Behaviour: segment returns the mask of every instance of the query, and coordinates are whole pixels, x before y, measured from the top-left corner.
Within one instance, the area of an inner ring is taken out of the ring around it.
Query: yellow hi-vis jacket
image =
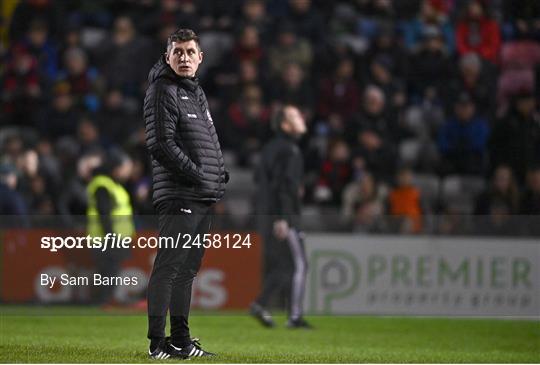
[[[111,218],[113,233],[120,234],[125,237],[130,237],[134,235],[135,231],[133,220],[133,210],[128,193],[122,185],[116,182],[111,178],[105,175],[97,175],[92,179],[87,187],[88,204],[87,215],[87,234],[93,237],[103,237],[105,234],[100,219],[99,213],[97,208],[96,191],[100,188],[105,188],[110,195],[113,201],[113,206],[111,212]]]

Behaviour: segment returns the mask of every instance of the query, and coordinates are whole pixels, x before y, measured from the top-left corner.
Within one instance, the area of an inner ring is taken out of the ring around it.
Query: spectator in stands
[[[380,212],[384,211],[381,197],[380,190],[372,174],[367,171],[365,171],[362,176],[351,182],[343,189],[342,197],[341,210],[342,217],[347,221],[352,223],[356,215],[359,206],[376,199],[380,205]]]
[[[392,122],[388,120],[385,114],[385,98],[383,92],[377,86],[369,85],[364,92],[363,108],[361,113],[357,115],[348,122],[346,135],[349,139],[348,142],[352,149],[353,161],[353,165],[361,165],[373,173],[376,179],[384,181],[389,181],[393,174],[396,156],[392,146],[394,140],[391,126]]]
[[[3,162],[13,165],[15,165],[17,160],[22,153],[24,149],[24,143],[23,139],[19,133],[15,132],[7,132],[5,138],[1,146],[2,147],[1,151],[2,161]]]
[[[490,160],[492,168],[504,164],[509,165],[513,170],[519,182],[524,182],[526,172],[529,166],[532,166],[540,162],[540,118],[536,109],[536,101],[534,95],[529,92],[525,91],[514,96],[509,109],[505,116],[494,126],[489,143]]]
[[[445,49],[444,39],[439,29],[433,26],[429,26],[425,28],[423,35],[423,40],[419,49],[415,52],[411,54],[409,62],[410,66],[409,80],[409,91],[413,102],[419,103],[423,102],[438,103],[447,87],[451,69],[451,65],[449,56]]]
[[[443,36],[447,50],[451,55],[454,51],[455,46],[454,35],[454,30],[447,16],[444,1],[438,0],[423,0],[421,3],[420,13],[418,17],[405,25],[404,41],[407,48],[411,51],[413,51],[420,46],[425,31],[427,27],[435,26]]]
[[[489,234],[506,234],[515,230],[511,227],[512,221],[508,216],[519,213],[519,191],[511,167],[504,165],[500,165],[495,170],[489,187],[477,197],[475,205],[474,214],[484,216],[476,219],[476,227],[480,233]]]
[[[519,218],[523,233],[536,236],[540,236],[540,165],[530,167],[527,176],[527,182],[524,193],[521,198],[520,211],[521,217]]]
[[[133,132],[133,126],[137,125],[140,115],[140,111],[134,98],[129,98],[118,88],[111,88],[104,97],[104,104],[97,118],[97,124],[102,134],[106,135],[110,142],[121,145],[122,141],[130,137]]]
[[[438,144],[442,159],[441,170],[442,174],[473,174],[478,175],[483,173],[486,166],[486,147],[489,135],[489,125],[486,119],[479,115],[476,110],[476,104],[468,93],[462,93],[455,102],[454,111],[454,116],[448,119],[444,125],[440,129],[438,137]]]
[[[376,35],[378,27],[382,24],[393,22],[396,15],[394,9],[395,2],[384,0],[369,0],[357,2],[357,11],[360,16],[358,20],[358,32],[363,35],[367,36],[367,37],[371,42]]]
[[[7,215],[25,215],[29,212],[25,201],[21,195],[17,190],[17,171],[14,165],[3,161],[0,165],[0,216]]]
[[[269,70],[272,75],[277,76],[281,73],[283,65],[293,62],[298,63],[305,71],[307,73],[309,72],[313,61],[313,53],[312,46],[309,41],[308,41],[297,34],[296,26],[297,25],[286,21],[286,22],[281,23],[277,32],[277,43],[270,47],[268,52],[269,62]]]
[[[477,197],[475,210],[475,214],[487,215],[491,214],[496,210],[503,209],[508,214],[516,214],[519,210],[519,190],[511,168],[505,165],[501,165],[496,168],[491,181],[491,186]]]
[[[261,74],[261,70],[258,66],[256,62],[247,60],[238,64],[238,70],[235,71],[237,81],[235,82],[234,89],[229,92],[229,95],[223,95],[224,99],[229,103],[230,103],[236,100],[240,97],[246,86],[255,85],[259,86],[261,89],[262,95],[266,95],[269,91],[268,90],[268,85],[265,76]],[[223,90],[226,92],[228,90]]]
[[[18,44],[13,47],[10,51],[5,69],[2,79],[2,91],[1,95],[3,114],[0,118],[7,124],[15,124],[21,126],[35,126],[39,104],[42,96],[42,86],[36,59],[29,52],[25,46]]]
[[[249,61],[253,62],[258,65],[261,65],[264,61],[265,51],[261,43],[261,42],[258,30],[254,25],[246,25],[240,32],[236,45],[233,47],[232,54],[233,59],[229,59],[225,56],[225,62],[233,62],[235,66],[238,62]]]
[[[10,41],[16,41],[22,38],[30,28],[31,24],[37,20],[45,24],[50,33],[54,38],[62,33],[63,11],[61,2],[50,0],[22,0],[17,4],[10,23],[9,35]]]
[[[196,8],[194,3],[189,1],[182,2],[174,0],[160,0],[158,6],[148,9],[140,9],[140,14],[134,18],[135,23],[138,24],[139,29],[147,35],[156,35],[163,24],[175,24],[177,27],[180,23],[181,25],[191,29],[197,29],[199,16],[196,16]]]
[[[354,116],[347,124],[347,136],[349,139],[349,144],[352,146],[356,145],[358,138],[358,133],[364,130],[369,129],[376,130],[382,136],[386,138],[390,138],[390,123],[386,117],[386,97],[382,89],[374,85],[369,85],[364,91],[362,103],[362,108],[361,112]]]
[[[77,123],[80,118],[80,111],[75,107],[73,97],[71,93],[70,85],[65,81],[61,81],[56,83],[53,89],[53,97],[52,104],[41,117],[39,124],[39,128],[41,135],[49,138],[53,141],[64,135],[74,136],[76,131]]]
[[[254,153],[259,150],[263,142],[269,138],[270,132],[269,120],[270,118],[270,109],[265,105],[261,89],[256,85],[247,85],[239,99],[230,106],[227,112],[227,122],[229,126],[222,131],[226,134],[221,136],[225,145],[229,146],[235,153],[238,163],[242,166],[249,166],[252,162]]]
[[[275,82],[272,92],[272,97],[273,101],[283,104],[292,104],[298,106],[303,113],[306,119],[310,119],[314,105],[314,98],[311,86],[306,79],[305,73],[298,63],[292,62],[284,66],[283,68],[280,79]]]
[[[380,233],[386,231],[386,226],[384,218],[384,206],[377,199],[372,199],[360,202],[355,205],[355,214],[353,226],[353,232],[372,233]]]
[[[503,12],[505,22],[503,31],[508,39],[532,39],[540,41],[540,3],[536,0],[522,0],[518,2],[511,0],[503,0]]]
[[[457,23],[456,32],[456,38],[457,48],[459,55],[463,55],[472,52],[479,54],[484,59],[494,64],[498,64],[498,57],[501,44],[501,39],[499,26],[496,21],[488,17],[483,3],[479,0],[470,0],[467,5],[466,10],[461,20]]]
[[[85,49],[82,40],[82,25],[75,21],[69,21],[65,28],[65,32],[62,37],[59,43],[59,60],[65,60],[65,52],[70,49],[75,48],[80,48]]]
[[[528,215],[536,215],[540,216],[540,165],[531,166],[527,174],[527,180],[525,190],[521,200],[521,214]]]
[[[209,30],[213,30],[222,33],[229,33],[233,31],[234,27],[235,18],[239,12],[238,4],[237,2],[223,1],[212,1],[214,2],[203,1],[187,0],[183,2],[183,6],[188,7],[195,8],[196,14],[200,19],[199,24],[202,33],[203,33]]]
[[[50,39],[47,24],[37,19],[36,21],[32,22],[23,43],[29,51],[36,59],[38,63],[38,68],[41,76],[45,78],[49,83],[56,79],[58,71],[58,53],[57,48],[53,41]]]
[[[243,2],[242,9],[242,18],[240,22],[242,28],[247,25],[254,26],[257,30],[260,37],[264,42],[271,41],[271,36],[270,32],[272,27],[272,19],[266,11],[265,4],[264,0],[247,0]]]
[[[88,153],[92,151],[99,150],[106,147],[106,141],[103,141],[98,127],[92,118],[88,115],[84,115],[79,122],[77,128],[77,140],[79,147],[79,153],[80,155]]]
[[[403,168],[398,171],[396,178],[397,182],[396,186],[389,192],[388,201],[388,212],[392,217],[392,223],[397,223],[397,228],[400,233],[419,233],[422,228],[422,208],[421,195],[419,189],[413,185],[413,173],[411,169],[407,168]]]
[[[451,80],[447,96],[448,110],[451,110],[455,101],[458,97],[460,93],[465,92],[469,93],[476,104],[478,113],[486,117],[493,116],[496,108],[495,106],[496,76],[491,72],[489,68],[484,67],[482,60],[476,53],[469,53],[461,56],[459,60],[457,76]]]
[[[320,117],[335,125],[331,125],[331,129],[344,131],[345,123],[358,109],[358,105],[360,101],[360,91],[354,79],[354,63],[352,59],[343,59],[338,61],[336,68],[332,76],[321,81],[318,98],[318,113]]]
[[[373,42],[363,57],[359,57],[360,64],[357,64],[356,71],[360,73],[368,70],[370,64],[376,59],[385,59],[392,64],[395,76],[399,79],[405,79],[408,66],[407,53],[406,51],[397,39],[394,28],[391,25],[387,24],[378,27],[376,36]],[[367,75],[361,75],[364,80]]]
[[[289,10],[287,17],[292,24],[295,24],[298,35],[304,38],[316,47],[325,42],[325,36],[324,29],[325,27],[322,15],[320,14],[318,9],[314,8],[311,0],[289,0]]]
[[[28,149],[18,156],[16,163],[17,169],[20,173],[19,185],[18,190],[22,193],[25,200],[28,204],[29,214],[54,214],[54,206],[50,195],[51,191],[51,186],[47,186],[40,164],[38,153],[33,149]]]
[[[397,113],[405,106],[406,100],[405,90],[404,84],[394,77],[394,72],[395,66],[391,58],[384,55],[380,55],[373,60],[369,68],[370,73],[367,79],[368,83],[378,87],[385,93],[385,100],[388,100],[387,107],[387,115],[397,118]],[[397,129],[394,137],[399,138]]]
[[[97,70],[88,66],[88,59],[85,51],[81,48],[69,48],[64,55],[64,65],[65,69],[62,76],[68,82],[72,94],[74,98],[74,103],[78,108],[85,109],[92,112],[96,112],[99,107],[99,101],[97,93],[98,89],[97,83],[99,82]]]
[[[344,188],[349,182],[351,178],[350,151],[347,143],[343,140],[336,140],[330,146],[327,158],[323,161],[320,176],[314,193],[316,201],[323,203],[327,203],[337,207],[341,202],[341,195]]]
[[[153,61],[151,49],[151,43],[146,39],[138,35],[131,19],[126,16],[120,16],[115,20],[113,30],[111,36],[106,38],[103,43],[96,48],[96,54],[97,64],[101,67],[101,71],[107,81],[107,87],[120,90],[124,95],[136,97],[141,95],[143,91],[143,85],[146,80],[145,76],[150,68]]]

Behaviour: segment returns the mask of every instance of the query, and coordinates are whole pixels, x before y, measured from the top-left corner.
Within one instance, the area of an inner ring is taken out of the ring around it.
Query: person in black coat
[[[489,142],[490,160],[492,169],[502,164],[508,164],[513,170],[520,183],[524,183],[526,172],[529,167],[540,163],[540,116],[536,109],[536,101],[534,96],[531,92],[523,91],[513,97],[509,111],[502,119],[495,124]]]
[[[199,84],[195,74],[203,59],[197,35],[190,29],[179,29],[168,38],[166,54],[154,65],[149,74],[149,83],[144,102],[144,116],[146,128],[146,144],[151,156],[153,177],[153,202],[159,215],[159,236],[176,238],[179,234],[202,235],[208,233],[211,223],[211,208],[224,194],[229,174],[225,171],[222,153],[205,94]],[[149,352],[150,358],[186,358],[196,356],[207,356],[211,354],[201,349],[199,343],[190,338],[188,322],[193,280],[199,270],[204,253],[203,245],[186,248],[180,247],[159,247],[148,286],[148,308],[149,326],[148,337],[151,341]],[[171,336],[169,342],[165,338],[165,329],[167,310],[170,314]]]
[[[263,288],[259,296],[251,306],[251,314],[266,327],[273,327],[275,324],[267,308],[274,294],[290,287],[288,327],[293,328],[309,328],[310,326],[303,318],[303,300],[307,270],[307,262],[304,245],[303,234],[300,230],[301,199],[303,194],[303,156],[296,142],[307,130],[304,119],[296,106],[286,105],[277,112],[272,124],[276,132],[276,136],[262,148],[261,160],[256,170],[255,179],[259,190],[256,211],[260,220],[261,229],[265,242],[264,247],[266,272]]]

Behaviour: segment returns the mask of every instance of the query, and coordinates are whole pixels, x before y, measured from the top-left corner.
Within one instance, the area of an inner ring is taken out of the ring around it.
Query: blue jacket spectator
[[[0,166],[0,216],[5,215],[26,215],[28,211],[26,204],[20,193],[16,191],[17,179],[17,172],[14,166],[3,162]]]
[[[447,50],[450,54],[454,53],[455,47],[454,28],[442,10],[437,5],[438,2],[430,0],[423,0],[421,7],[421,12],[417,18],[404,25],[404,41],[406,48],[412,51],[416,50],[420,45],[422,41],[427,27],[436,26],[442,35]]]
[[[480,174],[484,171],[485,163],[485,152],[489,134],[489,126],[487,120],[481,117],[476,114],[476,106],[470,95],[463,93],[459,97],[455,104],[455,117],[451,117],[441,128],[439,132],[438,141],[439,150],[442,156],[444,173],[473,174]]]

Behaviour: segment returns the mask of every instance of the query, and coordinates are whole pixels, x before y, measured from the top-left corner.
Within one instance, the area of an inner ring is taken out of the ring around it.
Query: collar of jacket
[[[199,84],[198,78],[196,77],[178,77],[179,83],[186,88],[193,92],[198,88]]]
[[[275,132],[275,134],[276,138],[280,138],[295,143],[297,143],[300,138],[300,137],[289,134],[285,132],[280,128],[279,130]]]

